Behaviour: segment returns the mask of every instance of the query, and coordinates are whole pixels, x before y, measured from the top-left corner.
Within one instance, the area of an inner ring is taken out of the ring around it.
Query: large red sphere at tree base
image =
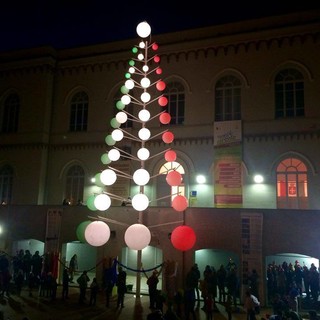
[[[194,245],[196,241],[196,236],[194,231],[191,227],[183,225],[178,227],[174,229],[171,235],[171,241],[174,247],[179,250],[182,251],[186,251],[191,249]]]

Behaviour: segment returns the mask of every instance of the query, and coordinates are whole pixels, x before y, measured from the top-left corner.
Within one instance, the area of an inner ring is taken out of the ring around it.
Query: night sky
[[[135,29],[138,23],[145,20],[152,26],[152,34],[158,34],[214,25],[247,19],[256,18],[279,14],[302,11],[306,9],[314,9],[320,7],[318,0],[302,1],[298,4],[288,4],[284,0],[261,2],[254,4],[244,1],[221,0],[217,1],[210,1],[196,0],[192,6],[188,5],[185,1],[175,0],[152,1],[102,0],[24,0],[7,0],[0,4],[1,17],[0,22],[0,51],[4,51],[50,45],[58,49],[88,45],[137,37]]]

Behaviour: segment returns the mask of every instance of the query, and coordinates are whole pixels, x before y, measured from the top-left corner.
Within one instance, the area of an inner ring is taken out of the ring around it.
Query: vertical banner
[[[214,122],[214,178],[215,182],[214,189],[214,202],[216,207],[233,208],[238,208],[242,206],[242,174],[241,170],[242,156],[242,131],[241,120],[234,121]]]
[[[46,267],[48,271],[52,272],[55,277],[57,277],[58,271],[59,249],[59,244],[61,227],[62,213],[62,209],[48,209],[47,214],[46,232],[45,245],[45,251]]]
[[[264,271],[262,265],[262,244],[263,222],[263,213],[241,213],[241,235],[242,257],[241,256],[242,264],[242,287],[243,291],[248,285],[248,276],[254,268],[257,272],[259,277],[259,298],[262,302],[264,298],[264,294],[262,291],[264,279]],[[244,292],[242,292],[242,296],[244,296]]]

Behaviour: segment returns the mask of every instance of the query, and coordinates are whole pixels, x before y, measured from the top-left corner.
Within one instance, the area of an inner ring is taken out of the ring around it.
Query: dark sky
[[[245,1],[221,0],[216,1],[190,0],[194,5],[188,5],[186,1],[174,0],[151,1],[147,0],[140,1],[112,0],[3,0],[0,6],[0,51],[33,47],[45,45],[51,45],[56,48],[66,48],[127,39],[137,37],[135,29],[138,23],[145,20],[152,26],[152,34],[172,32],[187,29],[219,24],[253,18],[299,11],[320,7],[319,0],[301,1],[297,4],[282,0],[262,2],[258,1],[254,4]]]

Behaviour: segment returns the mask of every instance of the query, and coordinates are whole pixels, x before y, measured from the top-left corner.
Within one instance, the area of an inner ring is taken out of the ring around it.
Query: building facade
[[[255,268],[261,276],[261,297],[265,294],[266,286],[264,278],[267,263],[278,254],[299,254],[304,259],[319,258],[317,241],[320,200],[320,153],[318,149],[320,141],[320,110],[318,106],[320,79],[320,11],[313,11],[246,21],[156,36],[151,39],[159,44],[158,55],[161,59],[162,79],[166,84],[164,94],[169,100],[166,109],[171,116],[169,127],[176,137],[171,146],[176,152],[183,183],[177,190],[169,186],[161,174],[164,167],[172,165],[160,157],[154,157],[145,165],[154,178],[146,187],[150,199],[154,199],[144,214],[144,222],[152,231],[152,246],[161,250],[161,260],[175,260],[179,266],[176,286],[183,286],[183,278],[195,260],[203,268],[207,263],[217,267],[231,257],[237,261],[240,280],[246,285],[246,274]],[[98,216],[84,205],[92,194],[102,190],[91,181],[105,166],[101,158],[108,150],[107,136],[112,129],[112,121],[117,111],[117,103],[121,96],[120,91],[136,39],[86,47],[58,50],[47,47],[0,53],[0,196],[3,204],[0,208],[1,222],[8,227],[3,243],[3,249],[12,253],[13,243],[26,239],[35,239],[44,243],[47,249],[57,250],[67,260],[66,244],[77,240],[76,229],[80,222]],[[96,250],[96,260],[100,261],[105,257],[122,257],[125,245],[123,239],[124,225],[136,222],[138,216],[131,207],[123,207],[116,200],[109,211],[101,213],[112,225],[113,236],[106,245]],[[180,253],[170,245],[170,235],[175,226],[180,224],[190,225],[196,231],[197,239],[194,249]],[[171,195],[178,191],[188,197],[189,207],[182,213],[176,213],[171,207]],[[113,191],[125,199],[135,193],[135,187],[130,180],[125,180]],[[122,156],[116,167],[129,174],[139,165]],[[159,137],[147,143],[152,154],[164,152],[167,147]],[[139,146],[135,141],[121,142],[121,149],[130,154],[136,154]],[[148,126],[155,135],[164,129],[159,122],[152,118]],[[138,129],[134,121],[127,121],[124,128],[130,133],[136,133]],[[126,107],[134,116],[137,112],[133,104]],[[197,183],[198,174],[205,177],[205,183]],[[263,179],[258,183],[254,181],[257,174]],[[64,199],[71,203],[67,206],[61,205]],[[155,104],[155,113],[162,108]],[[156,261],[149,261],[150,267]]]

